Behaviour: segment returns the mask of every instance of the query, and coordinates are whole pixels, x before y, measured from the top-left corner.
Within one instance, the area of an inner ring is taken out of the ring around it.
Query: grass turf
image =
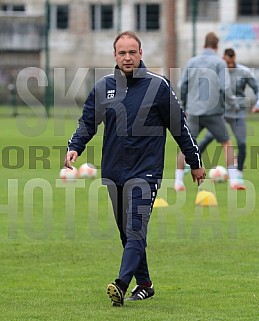
[[[112,308],[106,294],[106,285],[117,277],[122,251],[118,233],[114,221],[105,188],[100,186],[100,170],[95,180],[80,180],[79,186],[57,182],[66,143],[76,126],[77,111],[73,117],[64,116],[65,110],[58,110],[58,115],[48,119],[31,117],[31,112],[23,109],[19,119],[10,118],[11,111],[6,108],[0,108],[1,142],[1,169],[0,236],[0,302],[1,320],[15,321],[26,320],[108,320],[125,319],[134,321],[143,320],[184,321],[206,320],[239,321],[259,321],[258,313],[259,239],[258,198],[257,139],[259,135],[258,116],[249,116],[248,152],[245,173],[247,191],[231,192],[226,183],[214,185],[207,180],[203,188],[214,191],[218,201],[218,207],[212,208],[194,207],[198,188],[191,181],[190,175],[186,177],[187,193],[176,193],[172,190],[175,166],[176,145],[169,135],[167,141],[164,182],[158,196],[168,200],[168,208],[157,208],[153,211],[149,228],[147,249],[150,269],[156,292],[154,299],[141,302],[127,302],[123,308]],[[102,137],[100,132],[89,144],[88,157],[99,167]],[[203,160],[207,169],[214,155],[223,166],[223,157],[213,142]],[[77,167],[86,160],[86,153],[77,161]]]

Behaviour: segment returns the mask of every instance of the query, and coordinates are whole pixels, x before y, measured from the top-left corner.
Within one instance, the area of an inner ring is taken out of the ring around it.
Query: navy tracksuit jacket
[[[127,77],[116,67],[113,75],[109,75],[99,80],[85,102],[82,116],[79,120],[79,126],[69,142],[68,149],[77,151],[79,155],[83,152],[85,146],[95,134],[98,126],[101,122],[105,123],[102,156],[102,175],[103,183],[108,185],[108,190],[113,206],[115,216],[124,249],[120,270],[118,278],[128,285],[134,275],[138,284],[151,284],[146,257],[146,241],[147,227],[159,184],[162,178],[164,163],[164,153],[167,129],[169,130],[184,154],[187,162],[194,169],[201,167],[200,153],[195,139],[191,135],[185,121],[185,115],[168,80],[163,77],[148,71],[141,60],[140,67],[134,72],[133,77]]]
[[[105,127],[102,155],[102,176],[104,183],[110,180],[117,185],[122,185],[131,178],[142,178],[149,182],[156,183],[161,180],[164,166],[164,153],[166,137],[166,127],[170,131],[185,156],[187,163],[194,169],[201,167],[201,160],[196,141],[191,135],[186,124],[184,113],[168,80],[147,70],[142,61],[140,67],[136,70],[132,78],[127,78],[116,67],[114,75],[109,75],[99,80],[85,102],[82,116],[79,120],[79,126],[69,142],[69,150],[76,150],[80,155],[96,132],[99,124],[104,121]]]

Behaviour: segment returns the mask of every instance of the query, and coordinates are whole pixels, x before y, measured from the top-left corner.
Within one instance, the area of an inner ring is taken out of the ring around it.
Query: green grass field
[[[187,192],[175,194],[173,184],[177,148],[172,138],[168,135],[164,178],[164,182],[158,196],[168,201],[169,207],[154,209],[149,226],[148,247],[149,267],[156,292],[155,299],[132,303],[127,302],[123,308],[112,308],[106,294],[106,285],[117,277],[122,250],[105,187],[100,185],[100,170],[95,180],[79,180],[76,184],[59,182],[59,173],[67,141],[75,129],[80,110],[69,116],[69,110],[58,110],[56,115],[48,119],[21,108],[17,119],[11,117],[12,111],[5,107],[0,107],[1,146],[0,181],[1,195],[0,216],[0,321],[49,320],[58,321],[79,320],[176,321],[258,321],[259,291],[259,235],[258,200],[259,186],[258,163],[259,148],[258,143],[259,131],[257,115],[248,117],[248,151],[245,174],[247,191],[230,191],[226,183],[214,185],[207,179],[203,188],[215,192],[219,206],[208,208],[194,206],[198,188],[191,180],[190,175],[186,177]],[[102,137],[100,132],[90,143],[88,149],[76,163],[77,167],[88,160],[100,166]],[[213,142],[204,156],[204,164],[208,168],[214,156],[224,166],[223,157]],[[133,279],[130,289],[136,285]]]

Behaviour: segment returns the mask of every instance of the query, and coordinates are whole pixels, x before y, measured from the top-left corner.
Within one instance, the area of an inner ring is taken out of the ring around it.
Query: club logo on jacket
[[[108,90],[107,93],[107,97],[106,95],[107,99],[114,99],[115,95],[115,90]]]

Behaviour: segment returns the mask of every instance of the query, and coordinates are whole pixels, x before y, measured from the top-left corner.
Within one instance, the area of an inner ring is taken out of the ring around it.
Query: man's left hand
[[[198,186],[203,183],[204,180],[206,176],[206,172],[204,168],[202,166],[201,168],[195,169],[191,169],[191,173],[193,180],[193,182],[197,181],[198,185]]]

